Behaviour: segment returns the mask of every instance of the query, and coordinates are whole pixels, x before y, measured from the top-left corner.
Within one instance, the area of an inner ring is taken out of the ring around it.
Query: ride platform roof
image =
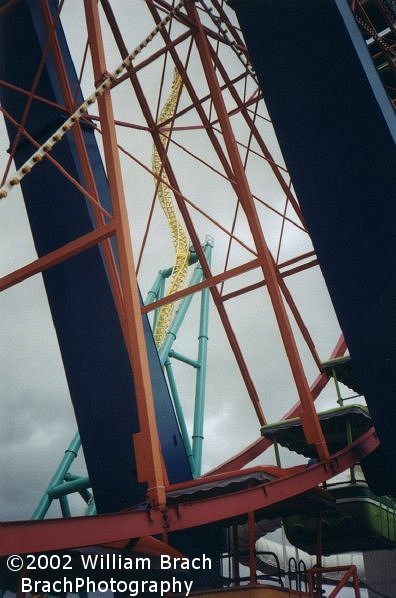
[[[328,446],[331,453],[337,452],[348,445],[348,425],[350,428],[350,441],[353,441],[367,431],[372,425],[372,421],[367,408],[361,405],[346,406],[339,407],[320,413],[319,417]],[[314,445],[307,444],[304,434],[300,418],[296,417],[291,419],[281,421],[265,425],[261,429],[262,435],[276,442],[292,451],[311,459],[317,457],[316,449]]]

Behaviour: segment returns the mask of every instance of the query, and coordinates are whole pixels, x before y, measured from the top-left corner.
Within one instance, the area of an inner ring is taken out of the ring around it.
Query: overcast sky
[[[0,295],[1,323],[1,361],[0,382],[2,402],[1,435],[1,468],[2,476],[0,511],[2,520],[29,518],[76,429],[75,422],[61,360],[40,276],[36,276]],[[209,469],[235,453],[259,436],[259,426],[222,330],[218,317],[212,305],[210,316],[209,352],[204,454],[204,469]],[[297,397],[266,290],[261,289],[227,302],[226,306],[257,387],[268,420],[276,420],[296,402]],[[237,202],[231,185],[220,176],[190,157],[188,153],[173,145],[171,157],[181,189],[188,199],[198,205],[230,231]],[[339,336],[339,328],[319,270],[315,268],[286,280],[315,340],[318,351],[323,360],[328,357]],[[16,191],[0,204],[1,275],[34,259],[35,254],[20,193]],[[138,254],[153,195],[154,184],[151,175],[121,155],[135,256]],[[172,265],[172,244],[163,215],[157,205],[139,276],[143,296],[147,294],[158,270]],[[265,161],[251,154],[246,168],[253,193],[282,213],[285,207],[285,198]],[[127,0],[117,0],[116,11],[128,48],[133,49],[153,27],[144,2],[135,0],[133,14]],[[213,272],[223,271],[228,244],[226,236],[213,222],[190,209],[201,241],[209,234],[214,238]],[[64,24],[77,64],[81,58],[87,37],[83,26],[76,31],[75,22],[82,23],[81,3],[66,1]],[[190,151],[195,151],[215,169],[222,170],[203,130],[176,131],[173,138]],[[149,133],[139,130],[118,128],[119,143],[150,167],[152,146]],[[145,122],[127,81],[112,94],[118,119],[141,125]],[[281,262],[310,249],[309,237],[294,224],[285,225]],[[195,299],[192,313],[174,348],[195,357],[198,303]],[[281,218],[258,203],[258,210],[268,242],[275,256],[281,229]],[[175,365],[180,391],[190,427],[193,409],[193,381],[186,365]],[[162,61],[157,61],[154,65],[141,73],[141,81],[154,113],[158,96]],[[278,162],[283,162],[263,103],[256,123]],[[188,68],[198,94],[205,95],[206,87],[196,53],[193,49]],[[222,50],[222,60],[232,76],[241,72],[241,63],[228,47]],[[233,242],[229,268],[252,259],[252,254]],[[253,249],[252,240],[245,220],[239,210],[235,232],[243,242]],[[108,69],[112,70],[118,65],[119,59],[106,27],[104,37],[107,45]],[[307,371],[308,382],[312,382],[317,372],[297,332],[297,338]],[[239,117],[232,117],[237,138],[246,144],[249,132]],[[258,274],[254,272],[229,283],[226,288],[231,290],[256,281]],[[177,122],[181,126],[200,124],[197,115],[191,110]],[[3,125],[1,129],[1,168],[5,165],[7,141]],[[84,95],[93,90],[89,67],[83,79]],[[336,404],[332,387],[325,394],[321,405]],[[157,37],[141,57],[145,58],[162,44]],[[164,97],[173,73],[169,63],[166,73]],[[190,101],[184,89],[179,105],[188,106]],[[179,49],[184,61],[189,47],[185,42]],[[248,81],[247,96],[255,91],[254,81]],[[292,221],[298,220],[289,205],[286,212]],[[81,459],[73,471],[84,471]],[[226,95],[226,103],[232,108],[232,100]],[[210,107],[207,101],[204,108],[209,115]],[[180,25],[171,31],[184,31]],[[272,456],[261,460],[267,463]]]

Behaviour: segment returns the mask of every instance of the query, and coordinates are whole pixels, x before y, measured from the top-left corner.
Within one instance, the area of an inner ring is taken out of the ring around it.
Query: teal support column
[[[86,514],[87,516],[91,516],[96,515],[96,507],[95,502],[93,496],[92,497],[87,507]]]
[[[174,377],[173,372],[169,358],[172,346],[177,337],[178,332],[183,322],[192,300],[193,294],[187,296],[181,301],[164,341],[162,345],[159,349],[159,356],[161,364],[165,365],[172,397],[180,429],[187,454],[189,459],[193,474],[196,469],[192,453],[191,445],[183,410]],[[190,286],[196,284],[202,280],[202,269],[199,264],[194,271],[189,282]]]
[[[59,500],[61,508],[62,516],[65,518],[69,518],[71,517],[71,513],[69,503],[67,498],[68,497],[63,495],[59,497]]]
[[[159,349],[159,356],[161,364],[164,364],[168,356],[172,346],[177,336],[177,334],[183,322],[194,295],[190,294],[182,299],[163,343]],[[200,266],[197,266],[192,275],[189,284],[191,286],[201,281],[202,277],[202,270]]]
[[[172,346],[177,336],[177,334],[183,322],[192,300],[193,295],[191,294],[182,299],[163,343],[159,350],[160,363],[163,365],[169,355]],[[198,264],[193,273],[189,282],[189,286],[195,285],[201,281],[203,274],[202,269],[199,264]],[[196,254],[193,254],[190,260],[190,264],[197,262]],[[207,241],[204,246],[205,255],[208,258],[207,254],[209,246]]]
[[[81,497],[86,504],[90,505],[93,500],[93,496],[91,491],[88,489],[92,487],[91,486],[89,478],[78,475],[74,475],[69,472],[64,476],[65,484],[61,485],[63,486],[63,494],[68,493],[66,483],[72,481],[79,482],[76,488],[71,492],[78,492]],[[51,494],[54,495],[55,488],[53,486]]]
[[[198,359],[194,360],[173,351],[172,347],[191,303],[193,295],[188,295],[181,301],[162,345],[159,349],[159,356],[161,364],[165,366],[177,417],[185,446],[194,476],[200,475],[201,470],[205,395],[208,331],[209,296],[209,289],[204,289],[201,293],[201,305],[198,343]],[[177,389],[169,356],[173,357],[197,369],[194,413],[193,440],[192,449],[179,395]],[[199,263],[193,273],[189,282],[190,286],[199,283],[203,277],[202,267]],[[212,238],[207,238],[203,247],[207,261],[211,263],[213,243]],[[190,258],[190,264],[195,263],[197,259],[194,253]],[[164,277],[169,271],[165,270],[160,273]]]
[[[208,341],[209,309],[209,289],[204,289],[201,294],[200,325],[198,340],[198,365],[196,377],[195,407],[194,414],[193,440],[192,447],[193,460],[195,464],[194,477],[200,476],[201,472],[203,441],[204,437],[203,433],[204,423],[205,394],[206,384],[207,357]],[[211,241],[207,241],[206,248],[206,255],[209,265],[211,262],[211,256],[213,244]]]
[[[148,293],[146,298],[145,305],[149,304],[157,300],[162,296],[160,293],[160,289],[164,276],[162,271],[160,271],[157,276],[152,287]]]
[[[58,468],[50,482],[46,491],[35,510],[32,516],[32,520],[40,520],[44,518],[50,507],[53,499],[51,496],[51,489],[62,483],[71,465],[77,456],[81,445],[80,435],[77,433],[66,450],[63,458]],[[67,513],[67,506],[61,504],[62,512],[64,508]]]
[[[178,420],[182,437],[193,475],[195,470],[195,465],[192,453],[192,450],[183,410],[176,384],[170,359],[168,357],[165,362],[165,367],[173,400],[177,418]]]
[[[165,270],[161,270],[158,274],[154,283],[152,287],[148,293],[146,298],[145,305],[147,305],[163,297],[164,295],[165,283],[165,279],[172,273],[172,268]],[[152,328],[154,330],[158,316],[158,308],[154,313]]]

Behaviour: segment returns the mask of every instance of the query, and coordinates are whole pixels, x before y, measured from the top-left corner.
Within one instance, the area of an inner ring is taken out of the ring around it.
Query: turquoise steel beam
[[[153,286],[147,295],[145,305],[147,305],[163,297],[165,290],[165,279],[172,273],[172,268],[168,268],[170,269],[160,271],[157,276]],[[154,312],[152,328],[155,328],[158,316],[158,308]]]
[[[174,376],[171,362],[169,358],[167,358],[164,364],[169,383],[171,393],[182,437],[187,455],[191,469],[194,475],[195,465],[192,453],[192,450],[183,410]]]
[[[205,398],[207,359],[208,337],[209,313],[209,289],[202,289],[201,297],[200,320],[200,326],[198,340],[198,365],[196,376],[196,386],[193,434],[192,452],[195,465],[194,476],[196,477],[201,474],[203,439]],[[206,248],[206,255],[209,265],[211,262],[211,257],[213,244],[208,242]]]
[[[74,480],[78,480],[82,478],[81,477],[80,475],[76,475],[69,472],[67,472],[64,477],[64,480],[67,482]]]
[[[77,433],[66,450],[63,458],[49,484],[45,493],[36,508],[32,516],[32,520],[40,520],[44,518],[50,507],[53,499],[51,498],[50,493],[52,488],[62,483],[71,465],[77,456],[81,445],[80,435]]]
[[[203,430],[207,352],[209,300],[209,292],[206,288],[201,294],[201,307],[198,342],[198,360],[192,359],[173,350],[172,346],[177,337],[178,332],[183,322],[192,300],[193,294],[187,296],[181,301],[164,341],[158,352],[161,364],[165,366],[176,413],[185,447],[194,476],[200,475],[201,469],[203,438]],[[169,356],[177,359],[197,369],[194,412],[193,437],[193,444],[192,449],[183,410],[175,381]],[[191,277],[189,284],[191,286],[201,281],[203,277],[203,271],[199,262]],[[213,239],[208,236],[203,247],[208,264],[210,265],[213,245]],[[190,264],[198,262],[196,254],[192,253],[190,257]],[[159,272],[164,277],[171,274],[172,268]],[[195,461],[198,456],[198,463]]]
[[[169,353],[169,357],[171,357],[179,361],[191,366],[195,368],[198,368],[200,364],[198,363],[200,362],[196,360],[186,356],[177,352],[172,349]]]
[[[164,297],[165,291],[165,280],[170,277],[173,271],[173,267],[169,267],[169,268],[159,271],[157,276],[152,287],[148,293],[144,304],[147,305],[159,299]],[[193,265],[198,261],[198,257],[194,250],[190,250],[189,259],[189,266]],[[154,310],[153,329],[154,329],[157,321],[158,315],[158,309]]]
[[[160,287],[164,277],[163,272],[165,271],[160,271],[157,276],[152,287],[148,293],[146,298],[145,305],[147,305],[157,300],[161,297],[160,291]]]
[[[81,488],[77,490],[81,497],[88,506],[92,500],[92,496],[93,498],[92,492],[87,488],[91,488],[91,484],[90,484],[85,488]],[[82,476],[78,475],[74,475],[69,472],[64,477],[65,482],[69,482],[75,480],[81,480],[85,479]],[[90,478],[85,478],[88,479]]]
[[[193,474],[196,469],[193,459],[191,445],[188,432],[183,410],[174,377],[169,357],[172,346],[177,337],[177,334],[183,322],[194,295],[190,294],[181,301],[164,341],[158,352],[161,364],[165,365],[172,397],[179,425],[185,448]],[[202,278],[202,270],[199,265],[195,269],[190,280],[190,285],[198,283]]]
[[[60,484],[54,485],[48,490],[48,495],[53,499],[60,498],[61,496],[65,496],[72,493],[77,492],[88,489],[91,485],[88,477],[80,477],[80,478],[73,480],[61,482]]]
[[[78,491],[81,497],[87,505],[89,505],[92,499],[92,493],[87,489],[83,489]]]
[[[168,356],[172,346],[177,336],[177,334],[184,319],[187,311],[191,303],[193,295],[192,294],[183,298],[174,317],[174,318],[163,343],[159,350],[159,355],[161,363],[164,364]],[[198,264],[191,277],[189,285],[191,286],[196,284],[201,281],[203,273],[199,264]],[[210,241],[206,241],[204,246],[205,256],[208,251]]]
[[[69,518],[71,517],[71,513],[70,509],[69,502],[66,496],[60,496],[59,499],[62,515],[65,518]]]
[[[91,516],[96,515],[96,507],[94,499],[93,495],[90,500],[87,507],[86,514],[87,516]]]

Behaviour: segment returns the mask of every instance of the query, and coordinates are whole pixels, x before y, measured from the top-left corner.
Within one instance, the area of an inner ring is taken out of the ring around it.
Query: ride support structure
[[[393,492],[396,483],[391,460],[393,367],[396,356],[391,332],[396,291],[388,272],[394,271],[394,169],[394,115],[351,10],[345,0],[323,0],[320,16],[314,3],[237,0],[231,2],[240,22],[223,2],[146,0],[145,10],[155,28],[130,52],[116,19],[117,6],[108,1],[83,0],[88,47],[77,75],[61,23],[63,2],[22,0],[0,3],[0,51],[7,59],[0,63],[0,100],[10,141],[10,155],[2,181],[0,196],[7,202],[20,184],[38,258],[0,279],[0,289],[6,289],[38,273],[42,273],[79,431],[34,516],[41,519],[53,497],[60,496],[64,519],[0,523],[0,555],[25,554],[104,545],[131,547],[136,540],[160,538],[160,549],[192,556],[206,552],[217,564],[224,549],[224,530],[244,522],[249,530],[250,595],[255,595],[254,539],[257,522],[309,511],[319,520],[318,565],[321,557],[321,512],[331,508],[332,497],[323,484],[372,454],[381,460],[387,492]],[[212,302],[249,405],[263,434],[268,430],[259,368],[253,373],[228,305],[253,293],[268,304],[297,401],[282,418],[297,417],[304,443],[314,458],[291,467],[247,466],[273,443],[265,434],[207,473],[201,474],[209,298]],[[346,339],[341,337],[330,357],[342,357],[347,347],[373,418],[362,433],[334,448],[313,405],[330,378],[285,279],[315,269],[320,262]],[[172,203],[172,233],[179,269],[160,274],[144,306],[137,281],[149,237],[153,235],[158,192],[162,204]],[[129,222],[124,162],[126,154],[157,182],[140,248],[133,233],[133,222],[145,208],[136,203]],[[197,368],[196,403],[192,447],[174,377],[171,357]],[[172,347],[193,293],[202,292],[198,359],[190,359]],[[154,147],[154,163],[149,164],[120,145],[119,127],[144,133]],[[63,484],[91,502],[91,486],[98,516],[70,517]],[[202,168],[224,184],[225,193],[202,191],[183,163],[193,158],[194,169]],[[212,257],[212,241],[202,244],[201,217],[223,235],[221,267]],[[117,94],[128,85],[132,91],[136,123],[117,118]],[[260,129],[269,123],[264,97],[285,157],[271,155]],[[260,164],[277,189],[273,203],[259,197],[260,185],[253,178]],[[68,470],[81,441],[89,477],[73,479]],[[165,294],[164,278],[186,272],[188,260],[198,264],[188,287],[179,281]],[[104,40],[110,33],[122,62],[110,74]],[[147,92],[147,72],[161,63],[154,102]],[[169,103],[160,111],[167,72],[177,73]],[[294,255],[287,253],[286,229],[304,239]],[[178,141],[182,133],[202,135],[187,148]],[[91,92],[83,99],[84,68],[90,68]],[[266,223],[275,217],[280,227],[274,243]],[[207,579],[213,586],[227,584],[219,570]],[[153,337],[148,314],[154,312],[153,323],[168,321]],[[318,376],[310,385],[303,353]],[[176,300],[180,303],[174,318],[168,317]],[[356,573],[348,568],[341,584]],[[9,176],[12,158],[18,171]],[[173,151],[183,151],[180,165]],[[271,23],[263,38],[262,23]],[[202,154],[196,149],[204,138]]]

